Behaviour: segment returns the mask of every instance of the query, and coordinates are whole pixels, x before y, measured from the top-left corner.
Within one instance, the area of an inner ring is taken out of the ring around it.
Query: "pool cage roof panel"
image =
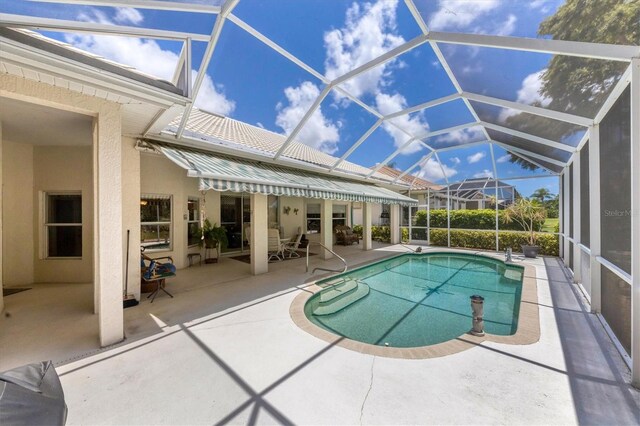
[[[187,144],[184,133],[192,111],[209,111],[284,135],[270,155],[273,162],[284,162],[292,144],[302,143],[322,152],[325,171],[343,170],[352,160],[372,169],[364,178],[376,180],[385,166],[402,164],[402,172],[391,179],[394,184],[410,187],[417,178],[449,184],[456,179],[448,152],[477,145],[491,154],[484,174],[502,178],[497,162],[507,154],[546,173],[558,174],[570,163],[589,126],[597,125],[630,81],[630,59],[640,56],[640,41],[622,39],[626,44],[589,43],[584,41],[537,38],[538,24],[556,12],[550,7],[545,12],[523,2],[505,2],[469,6],[468,2],[449,1],[448,6],[418,0],[354,2],[338,1],[329,8],[322,2],[239,0],[192,1],[38,0],[53,6],[44,8],[29,0],[1,3],[0,27],[35,29],[115,62],[126,62],[127,56],[96,41],[95,35],[119,36],[113,40],[134,40],[140,47],[136,53],[151,48],[175,62],[174,76],[158,75],[179,87],[190,100],[180,119],[180,111],[173,117],[160,117],[149,129],[158,129],[174,120],[170,137]],[[586,76],[582,94],[569,90],[574,81],[544,79],[550,68],[559,64],[564,68],[591,70],[595,63],[598,71]],[[137,59],[144,72],[153,74],[155,67]],[[564,84],[569,89],[551,96],[548,91]],[[160,135],[151,132],[143,136],[153,138]],[[474,24],[465,26],[465,18]],[[74,38],[64,34],[82,34]]]

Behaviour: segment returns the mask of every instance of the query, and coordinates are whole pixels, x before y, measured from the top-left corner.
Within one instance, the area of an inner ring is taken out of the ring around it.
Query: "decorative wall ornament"
[[[284,214],[289,215],[291,210],[291,207],[289,206],[285,206],[284,208],[283,206],[283,210]]]

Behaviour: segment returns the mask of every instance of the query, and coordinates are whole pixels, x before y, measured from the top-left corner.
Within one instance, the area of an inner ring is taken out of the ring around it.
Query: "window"
[[[321,230],[321,205],[318,203],[311,204],[307,204],[306,221],[306,225],[307,233],[319,233]]]
[[[268,195],[267,204],[268,202],[268,218],[269,228],[279,228],[279,197],[272,195]]]
[[[82,258],[82,194],[72,193],[57,194],[48,192],[45,196],[45,235],[46,247],[45,252],[47,258]]]
[[[200,202],[199,198],[195,197],[188,197],[187,208],[188,213],[187,224],[187,238],[188,246],[194,246],[199,244],[201,238],[200,215]]]
[[[156,195],[143,195],[140,202],[141,208],[140,212],[141,230],[141,245],[148,250],[171,250],[172,247],[171,242],[172,214],[171,209],[172,205],[170,196]]]
[[[333,230],[335,230],[336,226],[342,225],[346,225],[346,221],[347,205],[333,205],[332,217],[333,221]]]

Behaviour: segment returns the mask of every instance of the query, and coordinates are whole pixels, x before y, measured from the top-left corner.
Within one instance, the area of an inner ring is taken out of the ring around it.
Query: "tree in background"
[[[640,45],[640,0],[568,0],[556,12],[541,23],[538,30],[539,36],[550,36],[555,40],[581,41],[614,44]],[[551,59],[546,70],[542,75],[542,84],[540,93],[550,100],[548,109],[572,113],[577,115],[593,117],[621,76],[629,64],[623,62],[557,55]],[[532,134],[552,138],[560,141],[581,128],[562,122],[524,114],[518,114],[508,118],[505,123],[509,127]],[[510,161],[526,169],[535,170],[537,166],[512,154]]]
[[[553,195],[547,188],[539,188],[532,193],[531,198],[533,198],[539,200],[541,204],[544,204],[547,199],[550,199],[554,197],[554,193]]]

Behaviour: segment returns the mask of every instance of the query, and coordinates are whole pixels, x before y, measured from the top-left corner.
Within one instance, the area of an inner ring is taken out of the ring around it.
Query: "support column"
[[[400,216],[400,205],[396,204],[392,204],[390,207],[390,228],[391,244],[399,244],[401,241]]]
[[[123,140],[122,159],[123,182],[127,182],[123,187],[123,224],[124,228],[123,237],[123,250],[126,260],[127,240],[127,229],[129,232],[129,245],[128,280],[127,293],[134,295],[136,299],[140,300],[140,284],[141,280],[140,257],[140,204],[141,187],[140,152],[135,148],[136,140],[131,138],[126,138]]]
[[[428,188],[427,191],[427,231],[427,244],[430,245],[430,199],[431,197],[430,192],[430,188]]]
[[[631,162],[631,233],[632,237],[631,258],[631,282],[632,286],[631,309],[631,345],[632,367],[632,385],[640,389],[640,238],[637,237],[640,233],[640,168],[636,166],[640,163],[640,58],[633,58],[631,64]]]
[[[102,347],[120,342],[124,337],[123,307],[122,298],[124,279],[124,252],[121,245],[126,235],[123,225],[122,143],[120,109],[113,107],[100,111],[96,119],[93,151],[94,155],[94,167],[93,171],[94,187],[94,276],[97,292],[100,341]]]
[[[569,252],[570,246],[568,238],[572,232],[569,227],[570,225],[570,191],[571,177],[569,171],[569,167],[564,168],[564,178],[563,193],[564,197],[563,201],[564,229],[565,238],[564,239],[564,247],[565,247],[563,259],[565,265],[569,267],[569,260],[570,256]]]
[[[581,230],[580,205],[580,169],[581,165],[580,160],[580,154],[574,156],[572,181],[573,189],[573,237],[574,241],[573,250],[573,261],[574,283],[582,283],[581,272],[581,250],[579,246],[580,242]]]
[[[267,195],[261,194],[250,194],[251,242],[250,248],[251,266],[251,274],[256,275],[268,272],[268,208]]]
[[[372,248],[372,212],[372,203],[366,202],[363,205],[363,250],[371,250]]]
[[[333,250],[333,204],[332,200],[321,200],[321,229],[320,242],[329,249]],[[332,258],[333,254],[326,249],[322,249],[322,258],[325,260]]]
[[[590,227],[590,266],[591,288],[591,312],[596,313],[601,312],[601,265],[595,258],[601,255],[601,212],[600,181],[600,149],[599,124],[589,127],[589,190],[590,194],[589,201]],[[565,252],[567,251],[565,242]]]
[[[450,193],[449,184],[447,187],[447,247],[451,247],[451,238],[450,219],[450,207],[451,203],[450,198]]]
[[[495,183],[495,196],[494,200],[495,208],[495,244],[496,250],[498,253],[499,249],[499,214],[498,203],[499,199],[498,192],[498,181],[496,178]],[[484,202],[484,200],[485,194],[483,190],[483,198],[482,202]]]
[[[560,235],[564,233],[564,198],[563,183],[563,179],[562,175],[558,175],[559,199],[559,231]],[[561,235],[558,236],[559,244],[559,257],[564,259],[564,251],[565,247],[564,242],[564,237]]]

